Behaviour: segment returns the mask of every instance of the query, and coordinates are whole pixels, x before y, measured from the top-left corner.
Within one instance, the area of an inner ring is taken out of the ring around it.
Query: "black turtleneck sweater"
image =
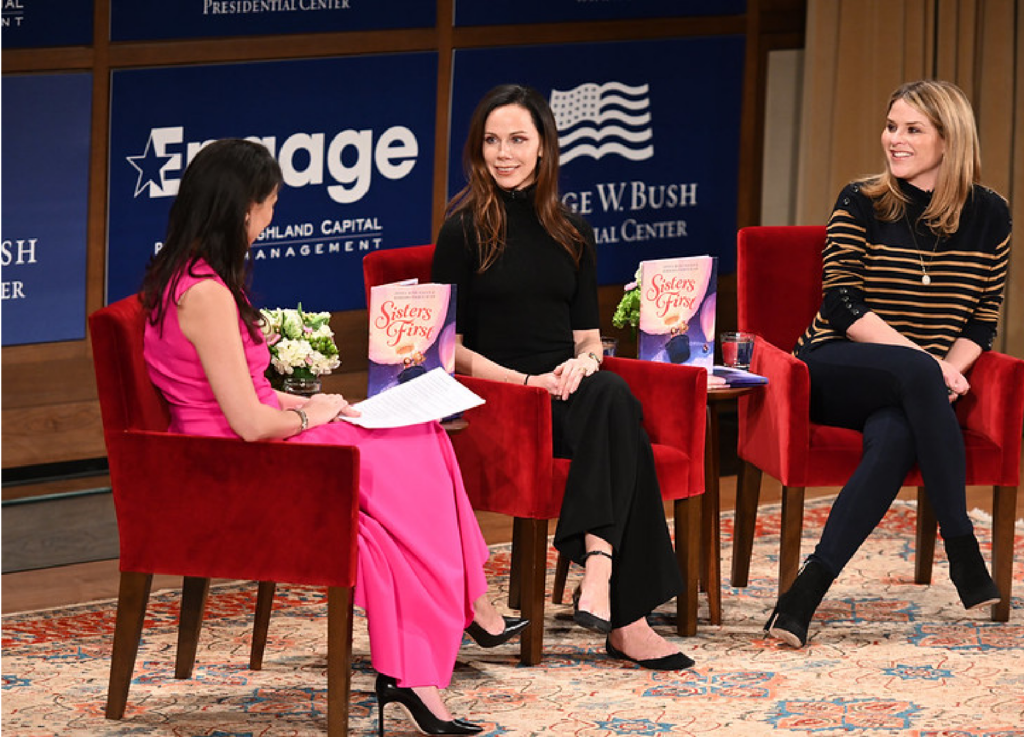
[[[533,188],[524,191],[502,192],[507,221],[506,245],[499,259],[483,273],[478,273],[479,257],[470,213],[464,210],[445,221],[438,236],[433,265],[433,281],[457,285],[457,329],[467,347],[508,368],[535,375],[547,372],[575,355],[572,330],[599,329],[599,314],[592,228],[573,212],[566,214],[588,241],[578,269],[569,254],[546,232],[536,216],[533,203]]]
[[[823,305],[798,344],[796,350],[844,337],[850,325],[870,310],[915,343],[937,357],[944,357],[956,339],[964,336],[986,350],[992,348],[1008,265],[1011,225],[1008,206],[1001,196],[983,186],[975,185],[961,215],[958,232],[938,240],[919,220],[932,195],[901,180],[901,188],[910,198],[905,217],[891,223],[876,219],[872,201],[861,192],[858,183],[848,184],[840,194],[828,225],[823,268]],[[925,270],[931,283],[921,283]]]

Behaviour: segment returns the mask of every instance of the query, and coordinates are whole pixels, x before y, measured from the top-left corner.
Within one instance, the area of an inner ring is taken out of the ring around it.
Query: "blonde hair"
[[[945,144],[945,151],[931,201],[920,218],[937,235],[950,235],[958,230],[960,217],[974,184],[980,181],[980,149],[973,109],[965,94],[954,84],[938,80],[920,80],[902,85],[892,93],[887,109],[887,113],[896,101],[902,100],[926,116]],[[887,165],[885,172],[860,181],[862,192],[873,200],[876,213],[880,220],[891,222],[903,217],[908,199],[899,186],[897,179]]]

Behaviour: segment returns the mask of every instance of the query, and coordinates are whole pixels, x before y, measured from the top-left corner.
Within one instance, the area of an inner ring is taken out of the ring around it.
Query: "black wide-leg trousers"
[[[950,402],[940,367],[930,355],[912,348],[840,340],[802,351],[799,356],[808,366],[811,385],[811,419],[816,423],[853,429],[863,432],[863,453],[861,462],[834,502],[820,540],[811,556],[837,576],[879,522],[894,500],[915,462],[919,465],[926,490],[944,539],[973,533],[973,526],[967,514],[965,487],[965,454],[962,433]]]
[[[640,619],[682,591],[683,583],[669,535],[650,441],[642,425],[642,408],[624,380],[611,372],[600,371],[583,380],[569,400],[554,399],[552,404],[554,455],[572,460],[555,538],[555,548],[575,562],[582,563],[585,550],[584,534],[591,533],[611,543],[614,553],[611,583],[611,623],[616,629]]]

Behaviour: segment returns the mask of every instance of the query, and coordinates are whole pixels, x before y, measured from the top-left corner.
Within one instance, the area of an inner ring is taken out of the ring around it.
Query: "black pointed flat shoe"
[[[465,631],[474,641],[477,645],[483,648],[492,648],[503,644],[520,634],[530,625],[530,619],[503,616],[504,624],[504,630],[498,634],[492,634],[487,631],[474,620]]]
[[[579,603],[581,591],[578,586],[573,593],[573,619],[575,623],[586,629],[602,634],[608,634],[612,628],[610,620],[598,617],[592,613],[579,608]],[[591,550],[583,555],[582,562],[585,566],[587,559],[593,556],[603,556],[614,562],[613,554],[600,550]]]
[[[600,618],[588,611],[579,609],[580,591],[578,587],[574,592],[573,597],[573,621],[577,624],[586,629],[602,634],[608,634],[612,628],[610,620]]]
[[[696,662],[684,654],[679,652],[658,658],[640,660],[632,657],[620,651],[611,644],[610,640],[606,640],[606,650],[610,657],[635,663],[646,669],[657,670],[683,670],[693,666]]]

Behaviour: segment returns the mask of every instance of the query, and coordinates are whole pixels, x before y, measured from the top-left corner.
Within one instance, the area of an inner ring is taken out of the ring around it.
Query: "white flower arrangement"
[[[330,312],[303,312],[300,302],[297,309],[263,309],[261,328],[271,354],[271,368],[282,377],[310,378],[327,374],[342,365],[334,339],[334,334],[329,325]]]

